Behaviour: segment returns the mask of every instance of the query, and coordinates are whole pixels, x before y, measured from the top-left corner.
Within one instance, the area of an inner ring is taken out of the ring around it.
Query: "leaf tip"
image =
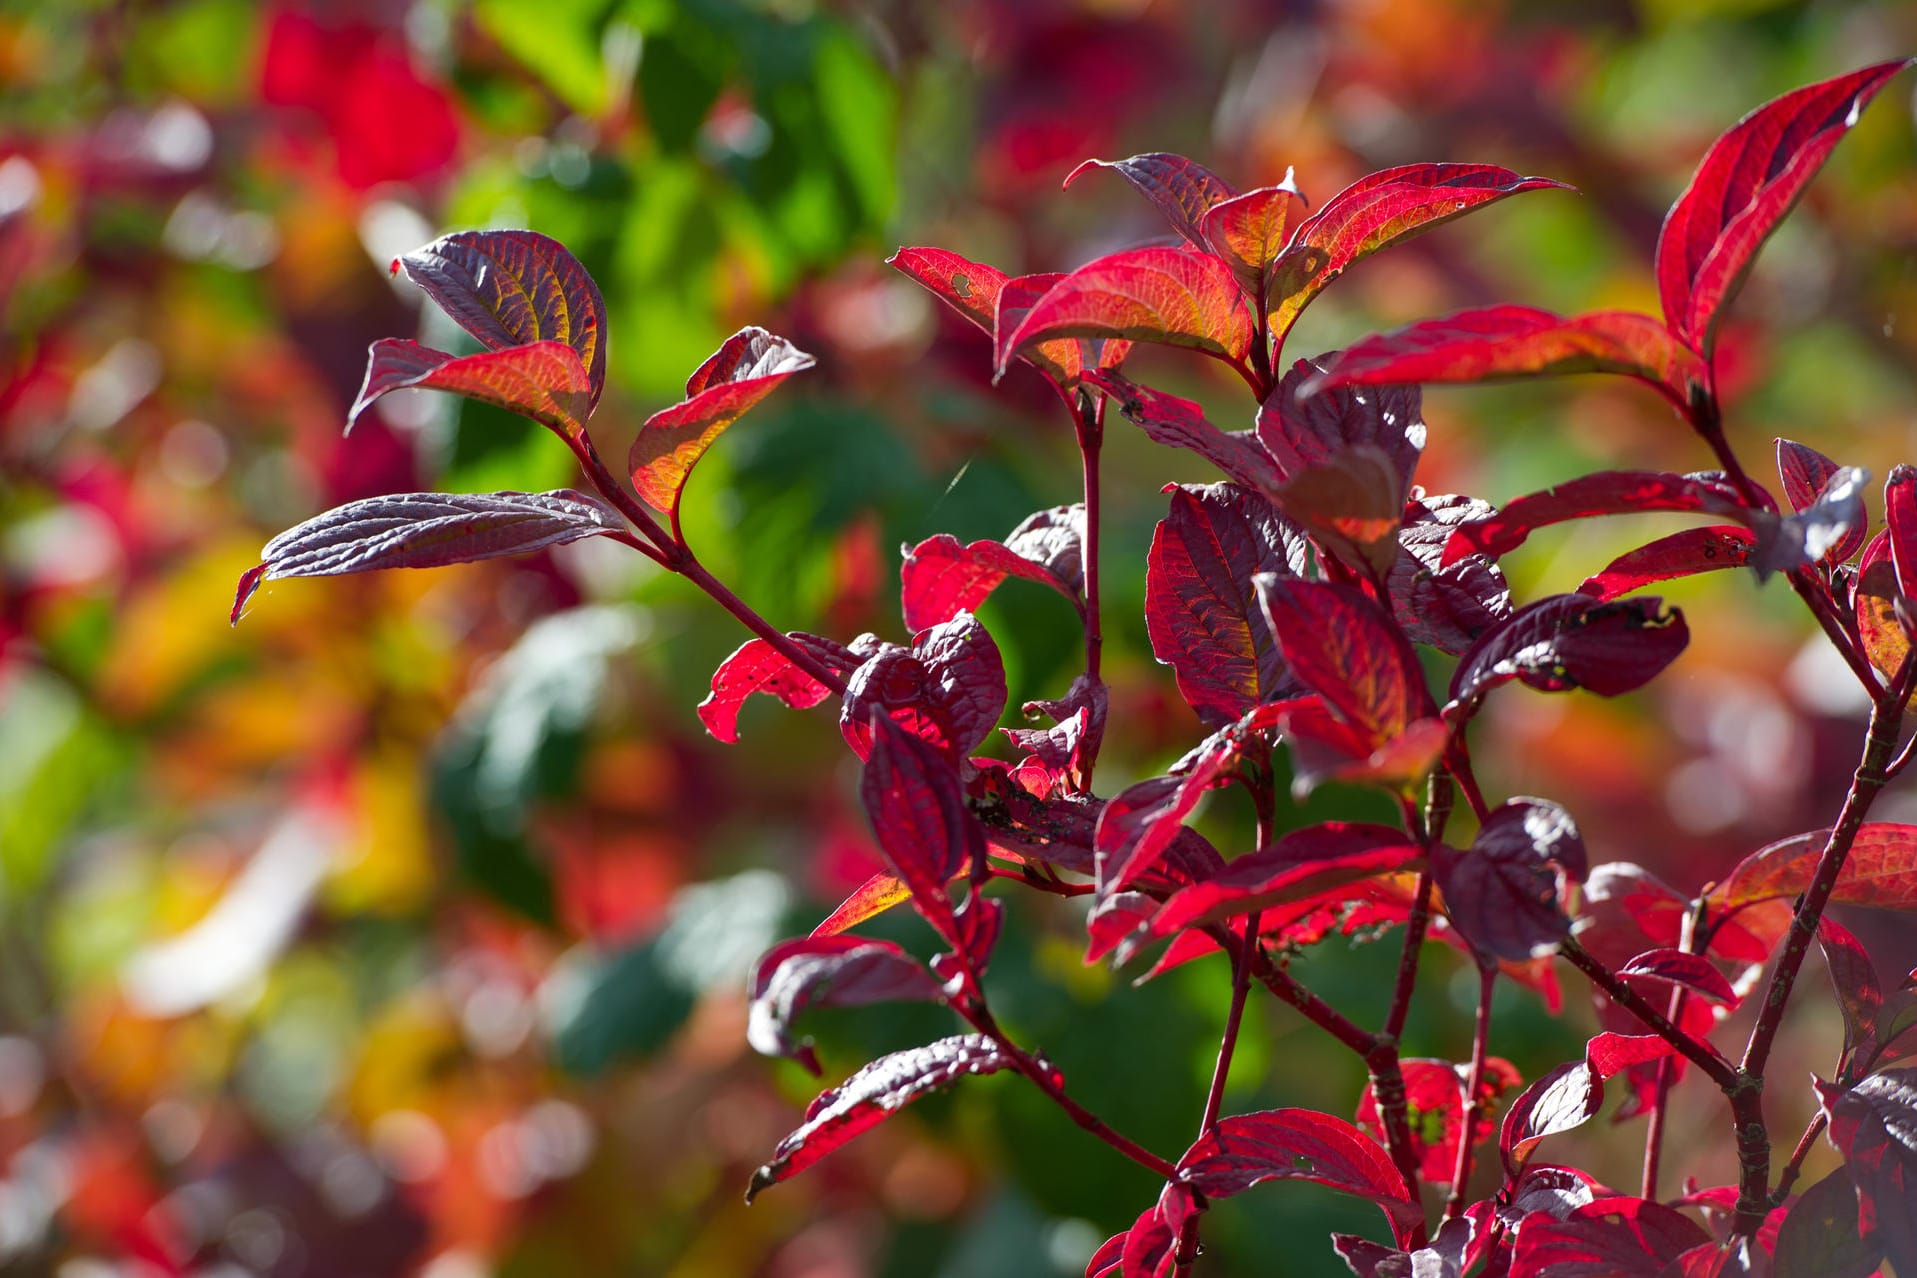
[[[267,563],[261,563],[243,573],[239,580],[234,601],[229,614],[229,626],[236,626],[248,603],[263,581],[268,570]]]
[[[1094,158],[1090,158],[1083,161],[1072,169],[1061,182],[1061,190],[1068,189],[1079,176],[1089,169],[1108,166],[1108,162]]]

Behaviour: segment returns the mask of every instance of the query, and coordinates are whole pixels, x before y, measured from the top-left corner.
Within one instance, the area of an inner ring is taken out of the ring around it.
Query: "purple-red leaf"
[[[905,624],[914,631],[945,622],[961,612],[974,611],[1009,575],[1046,584],[1074,602],[1081,575],[1078,540],[1083,508],[1073,506],[1041,511],[1025,520],[1005,542],[982,539],[965,545],[949,534],[938,534],[904,550],[901,568],[901,597]],[[1046,555],[1045,559],[1024,550],[1024,545]]]
[[[1680,987],[1713,1002],[1733,1009],[1740,1000],[1730,982],[1710,960],[1700,955],[1667,947],[1647,951],[1634,957],[1617,969],[1619,976],[1642,978]]]
[[[1204,245],[1230,265],[1253,306],[1263,309],[1269,292],[1270,268],[1284,249],[1292,201],[1304,202],[1295,185],[1292,171],[1288,168],[1285,178],[1277,185],[1261,188],[1213,204],[1198,221]]]
[[[1777,1233],[1773,1255],[1772,1278],[1865,1278],[1877,1271],[1883,1259],[1883,1247],[1874,1240],[1867,1241],[1860,1235],[1857,1188],[1849,1172],[1841,1168],[1810,1187],[1790,1206]]]
[[[1294,676],[1376,746],[1397,735],[1424,712],[1428,699],[1417,659],[1389,619],[1373,602],[1352,587],[1263,574],[1254,579],[1261,605]]]
[[[957,1036],[886,1056],[861,1068],[841,1085],[821,1093],[807,1109],[804,1123],[777,1144],[772,1159],[754,1173],[745,1195],[748,1203],[767,1187],[792,1177],[919,1097],[948,1086],[967,1075],[992,1074],[1014,1063],[991,1038],[975,1034]]]
[[[456,322],[491,351],[549,341],[561,343],[575,351],[590,386],[581,422],[597,403],[605,381],[605,305],[591,276],[564,246],[549,237],[527,230],[459,232],[405,254],[394,262]]]
[[[762,328],[750,325],[732,336],[690,376],[685,401],[650,417],[635,437],[627,462],[635,490],[644,501],[663,512],[674,513],[689,473],[720,433],[790,376],[813,366],[814,357]]]
[[[1143,430],[1149,438],[1162,445],[1189,450],[1205,458],[1235,482],[1255,491],[1270,490],[1283,478],[1253,432],[1225,432],[1208,420],[1197,403],[1142,386],[1112,372],[1091,372],[1083,379],[1111,397],[1125,417]]]
[[[408,493],[369,498],[337,507],[277,535],[262,548],[262,563],[242,576],[229,618],[236,623],[253,593],[265,580],[345,574],[389,568],[422,568],[523,554],[586,537],[625,532],[624,520],[596,498],[570,489],[538,494],[507,492],[484,494]]]
[[[363,384],[348,414],[347,429],[377,400],[391,391],[408,388],[442,390],[485,402],[535,420],[568,440],[583,435],[591,401],[591,382],[575,349],[559,341],[542,341],[464,356],[453,356],[409,340],[382,338],[372,343]]]
[[[1307,563],[1305,538],[1255,492],[1228,484],[1173,487],[1168,515],[1157,525],[1149,553],[1146,581],[1146,622],[1154,656],[1173,669],[1179,693],[1208,725],[1234,720],[1284,687],[1284,661],[1264,611],[1258,605],[1252,580],[1259,573],[1292,574]]]
[[[1270,1179],[1293,1178],[1310,1180],[1378,1203],[1385,1212],[1401,1245],[1422,1223],[1422,1209],[1407,1197],[1404,1182],[1381,1146],[1341,1119],[1307,1109],[1281,1109],[1224,1117],[1189,1147],[1179,1164],[1182,1182],[1212,1199],[1234,1196]]]
[[[1397,536],[1405,514],[1404,491],[1396,465],[1382,449],[1362,444],[1342,451],[1325,463],[1302,472],[1278,487],[1271,495],[1280,510],[1308,531],[1324,549],[1358,572],[1388,573],[1398,554]]]
[[[874,733],[871,751],[861,778],[860,795],[882,853],[902,883],[909,889],[916,907],[945,939],[963,949],[963,939],[946,886],[956,876],[982,863],[985,852],[984,833],[965,803],[954,763],[934,746],[875,710],[870,721]]]
[[[1375,172],[1359,179],[1326,202],[1319,212],[1300,224],[1272,270],[1269,308],[1270,330],[1279,345],[1299,315],[1322,288],[1354,262],[1390,244],[1410,238],[1477,207],[1523,191],[1550,188],[1570,189],[1550,179],[1528,178],[1495,166],[1475,164],[1414,164]]]
[[[841,732],[848,744],[862,759],[870,750],[869,719],[872,710],[882,710],[917,735],[940,747],[954,764],[968,755],[988,736],[1003,711],[1008,695],[1002,658],[989,633],[972,614],[963,611],[947,621],[917,633],[910,649],[885,643],[850,676],[841,713]]]
[[[1597,472],[1511,501],[1493,516],[1461,526],[1448,541],[1443,559],[1447,564],[1474,552],[1498,557],[1518,547],[1536,529],[1561,522],[1609,514],[1672,511],[1709,513],[1748,522],[1750,511],[1727,484],[1717,477],[1651,472]]]
[[[1717,322],[1764,241],[1787,215],[1843,135],[1856,124],[1863,108],[1909,60],[1898,58],[1790,92],[1753,111],[1712,145],[1688,187],[1669,211],[1658,240],[1656,263],[1660,297],[1670,328],[1700,352],[1709,355]]]
[[[1845,1091],[1819,1084],[1819,1094],[1830,1117],[1829,1139],[1843,1155],[1858,1194],[1858,1218],[1861,1237],[1880,1245],[1898,1274],[1917,1272],[1917,1068],[1882,1070]]]
[[[1538,1221],[1521,1230],[1510,1270],[1512,1278],[1656,1278],[1688,1251],[1712,1243],[1711,1235],[1688,1217],[1660,1203],[1635,1197],[1600,1198],[1576,1210],[1565,1221]]]
[[[803,709],[820,703],[830,691],[763,639],[755,638],[742,645],[713,672],[710,693],[697,707],[698,716],[710,735],[725,743],[737,741],[737,721],[742,704],[757,692],[773,695],[789,707]],[[859,667],[866,655],[819,636],[794,631],[786,637],[828,669],[844,675]]]
[[[1830,897],[1831,901],[1892,909],[1917,908],[1917,826],[1891,823],[1865,823],[1858,831]],[[1706,895],[1713,915],[1767,899],[1794,897],[1807,890],[1830,831],[1817,830],[1773,843],[1748,857]]]
[[[1587,873],[1586,852],[1574,822],[1561,806],[1541,799],[1514,799],[1492,812],[1484,821],[1469,851],[1461,853],[1442,844],[1433,851],[1433,869],[1450,921],[1478,954],[1492,959],[1525,960],[1551,953],[1571,926],[1562,906],[1563,877],[1581,882]]]
[[[1637,1035],[1603,1032],[1590,1039],[1586,1046],[1586,1064],[1594,1077],[1601,1082],[1634,1066],[1664,1059],[1676,1051],[1669,1041],[1655,1034]]]
[[[1368,446],[1383,453],[1401,482],[1398,505],[1402,507],[1427,437],[1419,388],[1415,385],[1395,385],[1377,389],[1344,390],[1304,396],[1300,393],[1307,382],[1321,375],[1329,355],[1314,360],[1298,359],[1263,403],[1257,418],[1256,435],[1286,480],[1327,464],[1355,447]]]
[[[1167,1183],[1155,1205],[1140,1216],[1132,1228],[1122,1239],[1117,1272],[1124,1278],[1168,1278],[1173,1273],[1184,1226],[1196,1209],[1191,1190],[1175,1183]]]
[[[1487,632],[1462,658],[1449,692],[1454,705],[1469,705],[1490,689],[1514,679],[1540,691],[1557,692],[1582,688],[1603,696],[1615,696],[1641,687],[1668,666],[1688,645],[1688,629],[1680,611],[1663,609],[1660,597],[1644,596],[1606,602],[1581,594],[1554,596],[1523,608]]]
[[[1839,1068],[1840,1078],[1856,1077],[1852,1071],[1875,1050],[1878,1039],[1878,1021],[1883,1002],[1883,993],[1873,963],[1856,936],[1841,924],[1827,916],[1819,919],[1818,938],[1839,1005],[1843,1012],[1845,1033]]]
[[[1236,365],[1241,364],[1253,341],[1254,325],[1230,267],[1215,257],[1181,248],[1141,248],[1108,255],[1071,272],[1034,303],[1015,328],[999,330],[997,364],[1001,376],[1011,359],[1037,343],[1064,337],[1121,339],[1189,347]]]
[[[793,1058],[815,1075],[823,1072],[809,1041],[796,1042],[791,1035],[792,1024],[806,1008],[818,1006],[858,1006],[887,1001],[938,1001],[940,986],[919,963],[893,942],[844,936],[814,936],[780,943],[761,957],[751,982],[747,1042],[760,1054]]]
[[[1684,530],[1659,539],[1620,556],[1580,585],[1577,592],[1604,601],[1615,599],[1650,584],[1749,563],[1757,545],[1757,537],[1747,529],[1732,524]]]
[[[1596,1114],[1602,1103],[1602,1084],[1585,1060],[1566,1063],[1534,1081],[1513,1103],[1502,1124],[1499,1149],[1508,1173],[1513,1175],[1545,1137],[1580,1126]]]
[[[1863,537],[1868,521],[1862,495],[1870,474],[1862,468],[1841,467],[1829,477],[1814,502],[1800,512],[1780,518],[1761,512],[1752,512],[1750,518],[1757,532],[1757,546],[1751,560],[1761,579],[1769,574],[1819,562],[1841,562],[1849,553],[1838,554],[1848,545],[1852,552]]]
[[[1794,511],[1805,514],[1827,496],[1827,489],[1844,468],[1820,452],[1805,445],[1781,438],[1776,441],[1777,460],[1784,491]],[[1824,551],[1822,560],[1827,566],[1848,562],[1865,543],[1867,519],[1859,503],[1852,527]]]
[[[1681,407],[1688,407],[1693,391],[1708,385],[1709,373],[1702,360],[1653,317],[1626,311],[1606,311],[1568,317],[1531,307],[1503,304],[1415,322],[1398,329],[1362,339],[1329,361],[1326,371],[1305,388],[1308,395],[1328,389],[1359,384],[1471,382],[1595,372],[1623,374],[1645,381]]]
[[[1146,153],[1115,161],[1085,160],[1063,179],[1066,189],[1087,169],[1104,168],[1118,172],[1159,210],[1173,229],[1197,249],[1208,247],[1199,225],[1208,209],[1235,196],[1234,188],[1205,167],[1181,155],[1166,153]]]
[[[1511,614],[1510,590],[1497,563],[1482,555],[1469,555],[1448,565],[1442,565],[1443,548],[1454,526],[1497,513],[1488,503],[1468,496],[1423,496],[1407,505],[1398,535],[1400,550],[1385,581],[1396,619],[1412,642],[1429,644],[1455,656],[1463,655],[1482,634]]]
[[[1247,745],[1244,734],[1235,725],[1215,734],[1174,767],[1173,774],[1138,782],[1107,802],[1097,822],[1094,841],[1097,885],[1100,897],[1125,889],[1157,863],[1205,792],[1229,782]]]
[[[1908,599],[1917,601],[1917,468],[1900,464],[1892,469],[1885,488],[1886,525],[1890,553],[1899,592]]]

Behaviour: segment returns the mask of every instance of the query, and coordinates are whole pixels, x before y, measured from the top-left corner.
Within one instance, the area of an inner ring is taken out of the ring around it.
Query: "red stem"
[[[1248,918],[1246,932],[1247,942],[1233,957],[1231,999],[1199,1130],[1200,1139],[1218,1122],[1249,988],[1252,957],[1255,952],[1260,916],[1255,910]],[[1177,1278],[1186,1278],[1196,1257],[1202,1213],[1196,1211],[1185,1222],[1175,1250]],[[1270,825],[1261,820],[1257,845],[1262,849],[1268,841]]]
[[[1104,398],[1094,408],[1089,394],[1081,390],[1074,419],[1077,441],[1081,452],[1085,527],[1081,550],[1084,597],[1083,624],[1085,640],[1085,671],[1089,681],[1095,683],[1100,679],[1102,644],[1099,559],[1101,512],[1100,454],[1102,445]],[[1089,759],[1086,765],[1087,775],[1091,767]]]
[[[1466,1186],[1470,1176],[1478,1123],[1479,1095],[1487,1053],[1492,999],[1498,968],[1480,966],[1480,993],[1474,1029],[1474,1037],[1464,1096],[1464,1119],[1449,1193],[1444,1213],[1447,1220],[1461,1216],[1465,1205]]]
[[[1823,1133],[1828,1121],[1828,1116],[1820,1111],[1806,1128],[1781,1174],[1776,1188],[1771,1197],[1772,1202],[1779,1205],[1787,1198],[1801,1171],[1801,1166],[1818,1137]]]

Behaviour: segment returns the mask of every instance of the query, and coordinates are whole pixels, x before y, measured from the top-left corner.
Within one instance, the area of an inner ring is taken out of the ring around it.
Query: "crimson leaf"
[[[1248,298],[1262,313],[1268,297],[1270,268],[1285,247],[1288,219],[1293,201],[1303,202],[1289,167],[1284,179],[1275,185],[1258,189],[1214,203],[1199,220],[1199,229],[1206,248],[1230,264]]]
[[[1445,1060],[1408,1058],[1401,1060],[1413,1147],[1418,1156],[1421,1176],[1430,1182],[1450,1184],[1456,1169],[1457,1148],[1465,1127],[1464,1074],[1457,1065]],[[1519,1083],[1518,1071],[1508,1061],[1489,1056],[1479,1086],[1476,1104],[1472,1108],[1470,1141],[1474,1146],[1489,1135],[1488,1108],[1503,1092]],[[1385,1133],[1373,1085],[1367,1082],[1356,1115],[1360,1129],[1381,1139]]]
[[[1677,986],[1713,1002],[1734,1008],[1740,1000],[1728,979],[1706,957],[1667,947],[1647,951],[1634,957],[1616,970],[1620,976],[1653,980],[1669,986]]]
[[[1520,1232],[1511,1266],[1512,1278],[1656,1278],[1682,1254],[1713,1241],[1702,1227],[1670,1206],[1643,1198],[1600,1198],[1576,1210],[1564,1221],[1538,1221]]]
[[[1830,899],[1836,902],[1868,905],[1888,909],[1909,909],[1917,905],[1917,826],[1891,823],[1866,823],[1858,830]],[[1792,898],[1807,890],[1830,831],[1816,830],[1770,844],[1744,859],[1705,897],[1714,914],[1774,898]]]
[[[1670,664],[1686,647],[1690,634],[1680,611],[1663,609],[1659,597],[1643,596],[1606,602],[1584,594],[1554,596],[1523,608],[1488,632],[1465,654],[1453,678],[1450,693],[1453,705],[1469,706],[1494,687],[1515,679],[1541,691],[1554,692],[1583,688],[1602,696],[1616,696],[1643,686]]]
[[[685,483],[695,465],[719,434],[791,375],[814,366],[814,357],[762,328],[750,326],[734,334],[692,374],[687,383],[685,401],[651,416],[638,433],[629,452],[628,465],[635,491],[646,502],[662,512],[675,513]]]
[[[348,414],[347,429],[377,400],[391,391],[410,388],[444,390],[484,402],[533,419],[569,441],[582,436],[590,409],[591,383],[575,349],[561,342],[543,341],[459,357],[408,340],[383,338],[372,343],[363,384]]]
[[[714,671],[708,696],[698,704],[697,713],[706,730],[719,741],[730,743],[737,741],[737,721],[742,704],[755,693],[774,695],[790,708],[806,709],[824,700],[830,691],[764,640],[753,638],[736,650]],[[794,632],[786,637],[828,669],[844,675],[857,668],[877,643],[867,635],[851,649],[816,635]],[[859,651],[869,643],[869,651]]]
[[[1845,132],[1855,125],[1863,108],[1909,60],[1898,58],[1792,91],[1754,110],[1713,144],[1689,185],[1669,211],[1659,237],[1655,267],[1664,314],[1674,332],[1703,354],[1709,355],[1718,318],[1746,274],[1759,248],[1798,200]]]
[[[1859,1225],[1861,1237],[1880,1244],[1898,1274],[1917,1272],[1917,1068],[1888,1069],[1867,1077],[1847,1091],[1819,1084],[1818,1091],[1830,1118],[1829,1138],[1842,1154],[1858,1193]]]
[[[1307,554],[1303,536],[1256,493],[1230,484],[1173,487],[1168,515],[1156,527],[1148,557],[1145,612],[1153,655],[1173,669],[1179,693],[1208,725],[1235,719],[1284,688],[1285,663],[1265,612],[1258,606],[1252,580],[1259,573],[1292,574],[1304,566]]]
[[[1780,438],[1776,441],[1777,462],[1784,491],[1794,510],[1801,513],[1815,505],[1833,479],[1843,468],[1819,451],[1794,441]],[[1824,553],[1825,564],[1843,563],[1851,559],[1864,544],[1866,520],[1859,519],[1856,526]]]
[[[1839,1078],[1853,1078],[1860,1067],[1867,1068],[1868,1054],[1874,1052],[1878,1042],[1878,1021],[1883,1002],[1883,993],[1870,957],[1854,934],[1828,916],[1819,919],[1818,938],[1839,1005],[1843,1012],[1845,1032],[1839,1068]]]
[[[1261,574],[1254,579],[1260,603],[1294,676],[1376,746],[1396,735],[1421,714],[1428,701],[1420,667],[1400,633],[1376,604],[1353,587]]]
[[[861,1068],[838,1087],[822,1092],[808,1107],[803,1124],[779,1142],[770,1161],[755,1172],[745,1194],[748,1205],[763,1189],[792,1177],[921,1096],[947,1087],[966,1075],[991,1074],[1015,1064],[990,1037],[974,1034],[951,1037],[917,1048],[890,1054]]]
[[[790,1027],[802,1011],[813,1006],[858,1006],[887,1001],[938,1001],[940,987],[917,961],[892,942],[837,935],[783,941],[760,959],[751,982],[747,1041],[760,1054],[794,1058],[815,1075],[822,1072],[810,1042],[794,1042]]]
[[[992,338],[1000,317],[1002,292],[1013,282],[997,269],[943,249],[924,247],[899,248],[886,262],[912,278]],[[1079,342],[1068,338],[1041,344],[1024,353],[1024,358],[1061,386],[1070,385],[1077,377],[1083,363]],[[1107,351],[1105,362],[1116,363],[1123,351],[1114,349]],[[1023,288],[1038,277],[1026,276],[1017,281]]]
[[[404,493],[365,499],[337,507],[275,536],[262,548],[262,563],[242,575],[229,619],[235,623],[258,586],[267,580],[342,574],[401,567],[422,568],[523,554],[587,537],[625,533],[627,527],[617,514],[596,498],[570,489],[540,494],[504,492],[485,494]]]
[[[1544,1137],[1578,1127],[1595,1115],[1602,1104],[1602,1084],[1585,1060],[1563,1064],[1532,1083],[1513,1104],[1502,1123],[1499,1146],[1507,1172],[1513,1176]]]
[[[1156,864],[1206,791],[1229,783],[1243,754],[1252,747],[1262,753],[1264,747],[1247,739],[1251,726],[1233,725],[1213,735],[1173,767],[1172,774],[1138,782],[1108,801],[1099,817],[1094,838],[1097,886],[1101,897],[1123,890]]]
[[[963,611],[947,621],[918,632],[910,649],[885,643],[849,677],[840,723],[843,738],[862,759],[870,750],[869,718],[872,711],[881,708],[916,734],[942,748],[954,763],[968,755],[988,736],[1006,705],[1007,687],[1002,658],[989,633],[972,614]]]
[[[954,877],[983,863],[984,833],[965,803],[953,763],[931,744],[875,710],[871,717],[873,744],[861,778],[860,794],[881,851],[901,882],[910,890],[915,906],[946,940],[963,949],[963,940],[946,886]]]
[[[1086,372],[1118,367],[1129,353],[1132,342],[1120,337],[1082,334],[1025,344],[1015,355],[1036,367],[1062,390],[1073,387]],[[1014,356],[1012,343],[1021,325],[1035,306],[1066,278],[1064,273],[1049,272],[1029,274],[1006,280],[1000,290],[991,332],[995,359],[1002,365]]]
[[[1180,1181],[1210,1198],[1231,1197],[1270,1179],[1307,1179],[1378,1203],[1385,1212],[1401,1245],[1422,1225],[1422,1208],[1407,1196],[1404,1182],[1381,1146],[1341,1119],[1307,1109],[1279,1109],[1224,1117],[1196,1140],[1179,1161]]]
[[[1559,522],[1609,514],[1660,511],[1703,512],[1748,521],[1748,511],[1735,492],[1718,477],[1649,472],[1598,472],[1578,478],[1549,489],[1515,498],[1493,516],[1460,526],[1447,543],[1442,562],[1449,563],[1475,552],[1498,557],[1520,546],[1533,530]]]
[[[1200,230],[1200,221],[1211,207],[1234,196],[1233,188],[1204,166],[1181,155],[1166,153],[1146,153],[1115,161],[1092,159],[1079,164],[1064,180],[1063,186],[1068,188],[1087,169],[1106,168],[1118,172],[1152,203],[1175,230],[1196,248],[1204,249],[1208,245]]]
[[[1602,600],[1613,600],[1649,584],[1710,571],[1749,564],[1758,542],[1755,534],[1734,524],[1684,530],[1659,539],[1620,556],[1579,586],[1578,593]]]
[[[1586,852],[1574,822],[1561,806],[1542,799],[1513,799],[1492,812],[1483,823],[1468,853],[1440,845],[1433,852],[1433,871],[1452,924],[1480,955],[1495,959],[1524,960],[1552,952],[1571,926],[1562,906],[1560,873],[1581,882],[1587,873]]]
[[[1508,584],[1496,563],[1483,555],[1470,555],[1443,566],[1442,551],[1454,526],[1495,514],[1495,509],[1479,499],[1454,495],[1422,496],[1408,505],[1397,537],[1400,549],[1385,582],[1395,616],[1411,642],[1429,644],[1455,656],[1464,654],[1479,637],[1512,612]]]
[[[1142,386],[1112,372],[1091,372],[1083,379],[1112,398],[1126,418],[1142,429],[1156,443],[1194,452],[1211,462],[1233,481],[1253,490],[1270,490],[1279,484],[1283,478],[1253,432],[1225,432],[1209,421],[1197,403]]]
[[[915,631],[945,622],[963,611],[974,611],[1009,575],[1049,585],[1074,603],[1082,574],[1079,541],[1083,520],[1082,506],[1067,506],[1039,512],[1027,518],[1004,542],[981,539],[965,545],[949,534],[939,534],[904,549],[901,567],[902,605],[906,625]]]

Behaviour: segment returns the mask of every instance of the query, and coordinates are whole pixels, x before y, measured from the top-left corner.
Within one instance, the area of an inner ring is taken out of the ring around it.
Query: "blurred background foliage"
[[[30,1275],[1005,1275],[1069,1274],[1156,1191],[1014,1080],[981,1080],[918,1106],[747,1211],[741,1188],[813,1092],[811,1079],[745,1049],[743,972],[767,944],[807,928],[877,865],[829,719],[753,705],[736,749],[706,740],[691,712],[715,663],[744,637],[716,607],[617,547],[588,542],[519,562],[271,585],[236,631],[222,624],[235,579],[269,534],[337,502],[400,489],[541,489],[574,483],[567,452],[537,427],[485,407],[405,392],[340,436],[371,338],[448,335],[385,265],[450,228],[527,225],[564,240],[596,274],[611,309],[611,388],[594,429],[609,456],[730,331],[763,322],[822,358],[724,440],[693,482],[687,533],[719,574],[783,627],[899,638],[895,547],[939,531],[992,537],[1077,489],[1071,435],[1028,373],[991,388],[985,342],[881,265],[898,243],[938,244],[1012,270],[1062,269],[1164,229],[1109,175],[1057,190],[1079,159],[1179,149],[1247,188],[1296,171],[1318,200],[1370,168],[1423,159],[1491,161],[1578,185],[1503,205],[1354,269],[1300,325],[1294,358],[1427,313],[1495,301],[1656,309],[1648,262],[1662,210],[1717,132],[1776,92],[1917,47],[1917,10],[1900,3],[1155,0],[847,0],[400,0],[321,4],[13,2],[0,12],[0,1273]],[[1695,634],[1690,652],[1647,693],[1618,702],[1501,693],[1477,748],[1490,788],[1566,801],[1598,859],[1636,859],[1691,890],[1764,841],[1824,823],[1852,759],[1858,715],[1785,591],[1739,578],[1674,584]],[[1760,264],[1721,343],[1736,441],[1754,465],[1781,433],[1882,473],[1917,454],[1917,177],[1908,79],[1867,116]],[[1079,913],[1019,897],[992,976],[1002,1020],[1060,1064],[1078,1096],[1160,1151],[1188,1141],[1224,1013],[1226,982],[1214,959],[1144,985],[1083,963]],[[1631,383],[1586,380],[1429,394],[1425,485],[1501,499],[1596,466],[1695,468],[1707,460],[1656,398]],[[1164,766],[1198,735],[1143,639],[1141,565],[1165,481],[1215,478],[1118,425],[1109,448],[1108,657],[1116,725],[1101,789]],[[1235,1199],[1208,1224],[1206,1272],[1342,1272],[1316,1238],[1378,1226],[1371,1210],[1308,1185]],[[1228,1104],[1354,1108],[1359,1075],[1287,1011],[1255,1003]],[[1069,611],[1047,592],[1014,582],[985,608],[1019,699],[1061,693],[1078,654]],[[1565,588],[1655,530],[1639,519],[1538,537],[1510,562],[1520,598]],[[1530,1077],[1575,1053],[1591,1019],[1581,984],[1558,1021],[1535,992],[1506,990],[1492,1046]],[[829,1074],[951,1030],[940,1012],[911,1006],[814,1017]],[[1375,1020],[1396,946],[1333,941],[1300,966],[1332,1002]],[[1434,955],[1407,1049],[1462,1055],[1474,982]],[[1131,370],[1245,425],[1248,408],[1201,362],[1141,352]],[[1674,1114],[1674,1149],[1718,1148],[1687,1170],[1723,1182],[1722,1113],[1703,1100]],[[1634,1184],[1637,1123],[1563,1142],[1604,1176]],[[1830,1068],[1831,1020],[1810,1009],[1776,1076]],[[1225,796],[1201,820],[1227,854],[1246,847],[1250,819]],[[1917,959],[1910,938],[1855,913],[1889,974]],[[1334,788],[1310,800],[1312,815],[1366,813],[1374,800]],[[924,946],[911,918],[886,916],[872,930]],[[1778,1130],[1805,1101],[1783,1090]]]

